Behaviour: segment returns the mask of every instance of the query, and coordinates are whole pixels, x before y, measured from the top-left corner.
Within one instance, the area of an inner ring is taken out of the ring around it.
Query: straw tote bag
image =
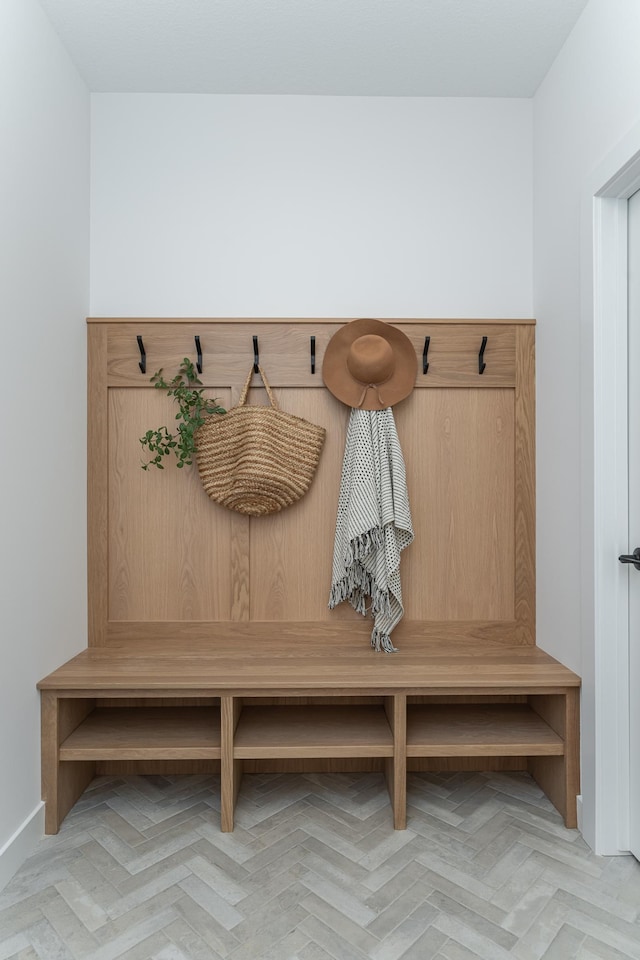
[[[326,434],[325,429],[280,409],[261,367],[258,369],[270,401],[270,406],[247,405],[246,401],[253,372],[253,365],[242,390],[239,403],[225,414],[210,417],[198,431],[196,439],[197,464],[203,488],[212,500],[232,510],[251,516],[262,516],[277,512],[299,500],[308,490],[316,470]]]

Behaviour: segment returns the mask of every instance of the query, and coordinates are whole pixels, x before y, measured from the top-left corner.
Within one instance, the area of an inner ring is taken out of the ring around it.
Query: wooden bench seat
[[[528,769],[570,825],[575,827],[579,742],[579,677],[535,646],[494,644],[472,641],[437,643],[405,638],[397,655],[375,654],[360,638],[313,640],[245,632],[240,628],[225,638],[190,641],[187,649],[180,641],[119,641],[85,650],[38,683],[42,699],[42,761],[47,833],[56,833],[63,818],[96,773],[221,770],[221,830],[232,830],[234,809],[243,771],[322,769],[330,770],[377,769],[385,772],[396,829],[406,826],[406,769]]]

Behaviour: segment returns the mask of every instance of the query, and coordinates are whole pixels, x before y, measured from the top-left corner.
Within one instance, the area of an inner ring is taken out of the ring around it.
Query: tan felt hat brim
[[[332,337],[325,351],[322,372],[325,385],[336,398],[350,406],[366,410],[379,410],[396,404],[407,397],[414,389],[418,368],[417,357],[413,344],[404,333],[392,325],[376,319],[357,319],[340,328]],[[347,365],[349,350],[354,341],[367,334],[374,334],[382,337],[391,345],[394,356],[394,370],[388,380],[377,385],[375,389],[366,389],[367,385],[355,379],[350,372]]]

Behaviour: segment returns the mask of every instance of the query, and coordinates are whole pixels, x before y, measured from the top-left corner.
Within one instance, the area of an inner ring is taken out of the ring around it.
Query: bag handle
[[[280,410],[279,405],[274,396],[261,365],[257,367],[265,388],[272,407],[277,410]],[[245,405],[254,370],[253,364],[248,376],[239,399],[238,406],[242,406]]]

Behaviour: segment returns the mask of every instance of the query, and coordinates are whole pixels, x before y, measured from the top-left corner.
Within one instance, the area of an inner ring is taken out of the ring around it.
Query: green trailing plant
[[[141,446],[152,458],[142,464],[142,469],[147,470],[152,466],[164,470],[163,460],[173,454],[176,458],[178,469],[192,464],[196,448],[196,433],[210,415],[226,413],[225,409],[218,405],[217,400],[205,397],[203,388],[194,365],[189,359],[184,358],[177,374],[169,383],[162,377],[162,368],[150,378],[156,389],[165,390],[169,397],[173,397],[178,405],[178,412],[174,418],[179,422],[173,432],[164,426],[146,432],[140,439]]]

